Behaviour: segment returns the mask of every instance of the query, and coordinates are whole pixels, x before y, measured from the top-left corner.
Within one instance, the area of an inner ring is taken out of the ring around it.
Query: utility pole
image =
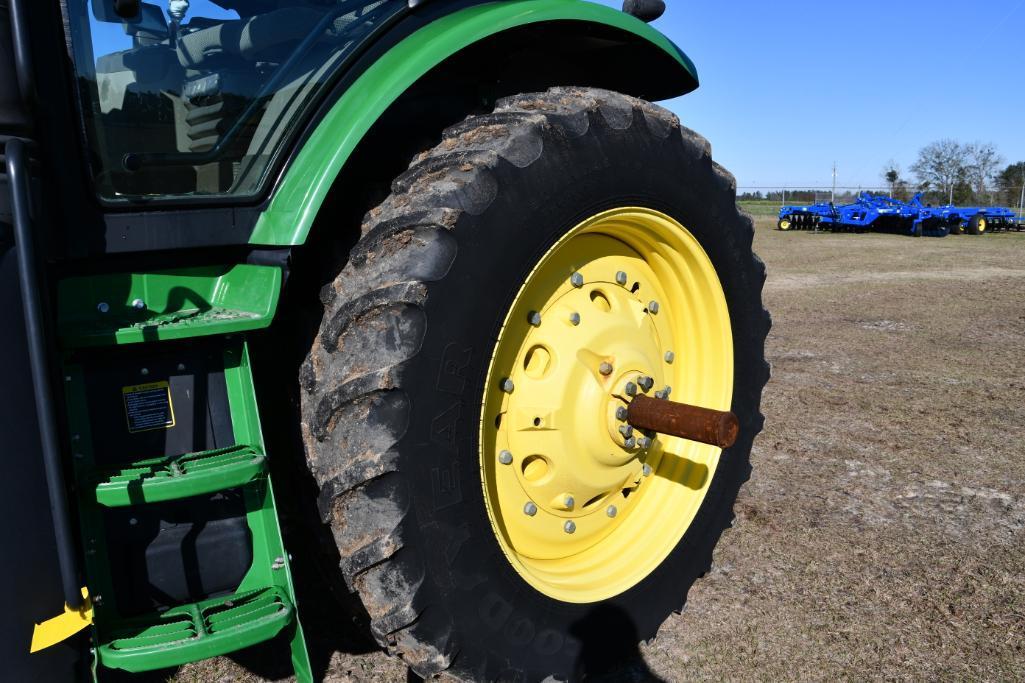
[[[1022,187],[1019,204],[1019,219],[1025,217],[1025,168],[1023,168],[1022,177]]]
[[[836,180],[837,172],[837,165],[835,161],[834,161],[832,169],[832,179],[831,200],[831,204],[835,202]]]

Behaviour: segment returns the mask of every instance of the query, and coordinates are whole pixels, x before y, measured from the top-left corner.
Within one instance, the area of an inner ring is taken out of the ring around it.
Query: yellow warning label
[[[122,391],[128,427],[128,432],[133,433],[161,429],[168,429],[174,426],[175,420],[168,381],[160,381],[149,383],[122,387]]]

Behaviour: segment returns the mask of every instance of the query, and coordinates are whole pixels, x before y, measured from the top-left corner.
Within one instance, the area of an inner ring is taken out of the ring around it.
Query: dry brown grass
[[[880,235],[832,235],[776,232],[771,218],[759,218],[755,247],[769,267],[765,298],[775,321],[767,346],[774,373],[763,400],[767,426],[753,448],[753,478],[740,494],[735,525],[716,550],[713,571],[692,589],[687,611],[665,623],[656,641],[641,648],[647,669],[667,680],[809,680],[872,679],[1025,680],[1025,277],[1025,234],[919,239]],[[328,681],[403,681],[403,667],[380,653],[353,654],[333,653]],[[223,659],[182,669],[176,681],[264,680],[248,668]],[[639,664],[611,679],[640,678],[645,667]]]
[[[754,446],[752,481],[741,491],[735,527],[717,548],[713,571],[692,590],[687,613],[666,623],[656,641],[642,650],[650,667],[667,680],[716,679],[822,680],[879,678],[1021,680],[1025,675],[1025,460],[1025,234],[917,239],[882,235],[832,235],[777,232],[760,219],[755,247],[769,267],[765,299],[775,321],[767,346],[774,373],[763,400],[767,427]]]

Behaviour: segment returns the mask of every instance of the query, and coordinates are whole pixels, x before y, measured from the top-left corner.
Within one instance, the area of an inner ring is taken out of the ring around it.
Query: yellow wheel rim
[[[487,511],[497,538],[510,563],[531,586],[557,600],[578,603],[598,601],[621,593],[641,581],[665,559],[690,527],[706,494],[722,449],[657,434],[649,446],[638,432],[631,447],[616,411],[628,401],[626,384],[647,376],[653,379],[648,395],[670,388],[674,400],[721,410],[732,407],[733,351],[729,312],[716,270],[695,237],[672,217],[647,208],[625,207],[598,214],[577,225],[541,258],[517,294],[500,332],[489,367],[480,426],[480,464]]]
[[[780,230],[787,230],[790,228],[791,224],[789,220],[784,219],[779,222],[779,226]]]
[[[978,222],[978,231],[981,233],[985,231],[987,227],[987,223],[985,219],[981,218]]]

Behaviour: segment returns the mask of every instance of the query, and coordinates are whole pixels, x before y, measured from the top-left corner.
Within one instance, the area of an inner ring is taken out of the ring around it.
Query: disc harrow
[[[853,203],[838,205],[831,202],[802,206],[785,206],[780,209],[777,226],[780,231],[807,230],[856,233],[875,232],[915,236],[944,237],[950,234],[968,234],[977,235],[998,231],[1025,230],[1025,222],[1011,210],[1003,207],[962,207],[954,205],[933,206],[922,203],[920,193],[915,195],[908,203],[885,195],[861,191]]]

